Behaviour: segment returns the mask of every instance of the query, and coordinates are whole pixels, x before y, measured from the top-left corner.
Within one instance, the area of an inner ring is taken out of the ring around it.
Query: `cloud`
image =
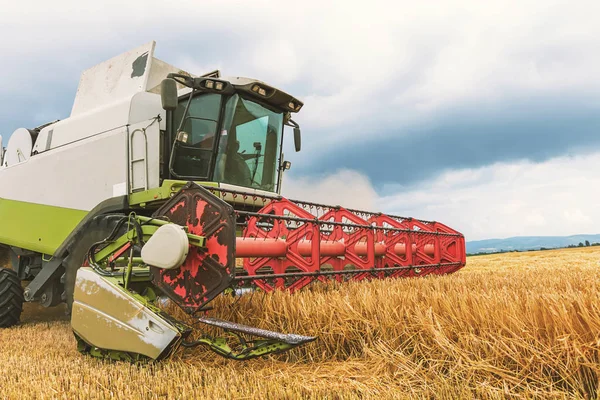
[[[600,171],[597,167],[600,163],[600,152],[581,156],[556,158],[540,163],[523,162],[511,163],[498,163],[490,166],[473,169],[465,169],[447,172],[434,179],[388,195],[381,195],[377,193],[367,176],[353,170],[342,170],[318,177],[286,178],[284,182],[284,195],[294,199],[315,201],[352,208],[363,209],[422,219],[439,221],[463,233],[468,240],[522,236],[566,235],[598,232],[597,222],[600,218]]]
[[[419,184],[408,190],[380,197],[376,203],[387,212],[440,221],[464,233],[468,240],[525,235],[566,235],[597,232],[600,218],[600,171],[597,167],[600,163],[600,152],[580,156],[554,158],[541,163],[524,162],[500,163],[480,168],[446,172],[435,179]]]
[[[327,146],[320,144],[309,149],[311,156],[309,160],[298,167],[301,173],[308,174],[339,168],[359,170],[366,174],[379,190],[387,184],[410,185],[432,178],[448,170],[466,168],[474,168],[498,162],[525,160],[540,162],[560,155],[586,153],[600,148],[600,107],[590,106],[595,100],[581,93],[552,98],[514,99],[492,105],[465,105],[429,120],[420,125],[396,129],[389,127],[387,135],[374,135],[372,130],[366,129],[361,133]]]
[[[194,2],[181,0],[176,7],[167,2],[132,0],[125,4],[112,0],[94,3],[67,1],[40,3],[25,0],[5,6],[0,17],[0,34],[11,39],[0,42],[0,50],[6,57],[0,69],[3,73],[27,75],[29,79],[14,79],[2,83],[9,88],[37,88],[50,81],[75,86],[81,70],[152,39],[158,40],[157,55],[175,63],[186,59],[186,65],[222,66],[227,74],[257,76],[291,91],[306,100],[307,106],[300,119],[317,138],[326,129],[331,139],[352,136],[359,128],[393,124],[398,126],[428,119],[437,112],[458,103],[575,89],[596,90],[600,83],[596,72],[600,64],[600,53],[590,50],[597,46],[600,29],[595,18],[600,7],[597,2],[522,1],[514,4],[486,4],[476,1],[454,1],[434,8],[429,5],[406,1],[355,2],[306,0],[301,7],[290,8],[273,1],[240,2],[231,0]],[[73,93],[53,92],[68,99]],[[389,135],[388,129],[374,135]]]
[[[283,189],[283,195],[291,199],[309,201],[323,204],[336,205],[340,205],[349,208],[368,210],[374,210],[377,206],[378,195],[372,186],[367,177],[355,171],[347,170],[340,170],[333,173],[325,175],[310,177],[296,177],[292,176],[284,178]]]

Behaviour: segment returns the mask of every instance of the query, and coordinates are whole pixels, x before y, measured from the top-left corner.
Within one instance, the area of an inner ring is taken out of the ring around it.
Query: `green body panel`
[[[96,253],[94,258],[96,262],[100,262],[131,241],[136,241],[136,231],[132,229]],[[134,216],[138,221],[152,224],[148,225],[142,225],[141,229],[144,241],[146,241],[157,231],[159,227],[170,223],[169,222],[140,216]],[[190,244],[199,247],[204,247],[206,240],[204,237],[187,233],[188,239]],[[183,228],[187,231],[187,228]]]
[[[89,212],[84,211],[5,199],[0,198],[0,243],[50,255],[53,255],[56,250]]]
[[[161,202],[170,198],[189,182],[188,181],[172,180],[164,180],[160,187],[130,194],[129,199],[130,206],[138,206],[143,208],[147,207],[149,203],[157,202]],[[218,183],[210,182],[196,182],[202,186],[219,187]]]
[[[133,207],[140,207],[145,208],[154,207],[153,203],[159,204],[175,195],[188,181],[176,180],[164,180],[160,187],[134,193],[129,196],[129,204]],[[234,196],[228,193],[219,194],[218,192],[214,194],[235,207],[237,205],[264,207],[266,204],[262,199],[251,196]],[[217,188],[221,185],[216,182],[194,182],[204,187],[213,187]],[[254,193],[254,189],[239,187],[239,192],[248,192],[248,194]],[[274,196],[280,196],[276,193],[269,193]]]

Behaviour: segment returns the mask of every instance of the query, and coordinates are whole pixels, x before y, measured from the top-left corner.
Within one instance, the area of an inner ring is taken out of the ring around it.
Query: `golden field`
[[[40,310],[32,306],[27,307],[20,326],[0,331],[0,398],[98,398],[146,398],[150,399],[211,398],[259,399],[302,398],[360,399],[371,398],[427,398],[432,399],[483,398],[596,398],[600,373],[600,247],[469,257],[466,268],[451,276],[366,282],[314,287],[293,295],[283,293],[247,295],[236,302],[224,296],[214,303],[219,309],[215,316],[275,330],[318,336],[317,341],[287,354],[242,363],[223,359],[201,348],[181,351],[169,361],[147,365],[105,362],[80,355],[62,310]]]

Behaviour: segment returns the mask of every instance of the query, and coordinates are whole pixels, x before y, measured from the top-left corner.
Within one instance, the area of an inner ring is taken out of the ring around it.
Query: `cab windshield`
[[[226,102],[225,114],[218,147],[215,171],[215,181],[270,191],[275,191],[278,169],[278,156],[283,125],[283,114],[272,111],[253,101],[235,95]]]
[[[188,134],[186,143],[178,143],[174,150],[173,171],[177,176],[198,180],[207,180],[275,192],[279,174],[278,161],[283,125],[283,113],[270,110],[258,103],[241,97],[237,94],[227,99],[224,109],[222,124],[219,124],[222,96],[215,94],[203,94],[192,99],[185,120],[181,122],[188,99],[183,100],[174,115],[175,127],[181,126],[181,130]]]

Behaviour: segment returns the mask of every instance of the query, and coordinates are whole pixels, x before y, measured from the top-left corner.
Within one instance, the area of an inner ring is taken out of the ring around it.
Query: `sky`
[[[527,235],[563,235],[600,232],[600,67],[600,1],[429,1],[305,1],[293,3],[262,0],[244,1],[185,1],[171,2],[144,0],[89,2],[73,1],[33,2],[0,0],[0,75],[0,133],[5,139],[18,127],[32,127],[69,116],[81,71],[151,40],[158,41],[155,56],[198,75],[219,68],[224,74],[259,78],[294,95],[306,104],[295,119],[303,128],[303,152],[294,153],[290,134],[285,142],[285,155],[293,166],[284,179],[284,194],[292,198],[320,201],[439,221],[463,232],[468,240]]]

